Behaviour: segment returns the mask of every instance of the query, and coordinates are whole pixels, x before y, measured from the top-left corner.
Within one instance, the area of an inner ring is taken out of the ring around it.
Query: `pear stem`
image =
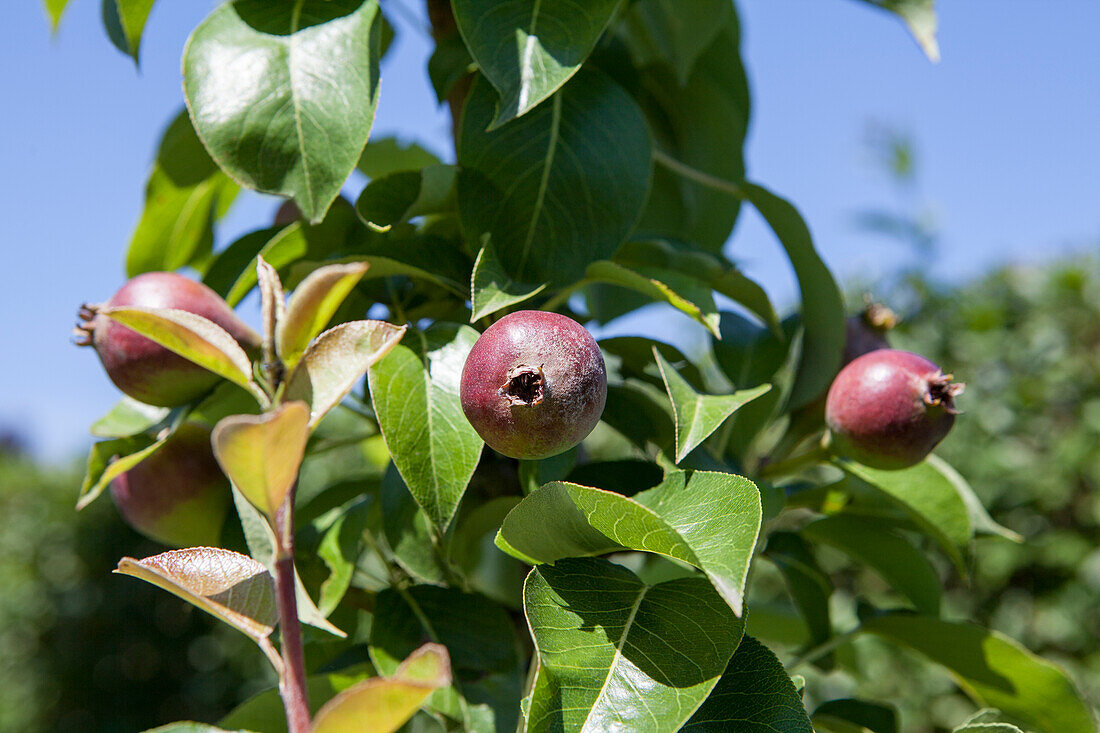
[[[293,506],[295,490],[292,489],[276,513],[275,524],[279,549],[275,564],[275,588],[281,640],[281,654],[283,662],[283,672],[280,677],[280,694],[284,703],[289,733],[309,733],[311,726],[300,624],[297,611],[293,536]]]

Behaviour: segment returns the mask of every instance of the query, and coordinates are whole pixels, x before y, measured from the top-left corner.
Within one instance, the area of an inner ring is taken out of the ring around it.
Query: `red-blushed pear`
[[[566,316],[545,311],[519,311],[502,318],[487,329],[476,342],[467,358],[462,372],[460,394],[462,408],[468,420],[485,442],[500,453],[514,458],[539,459],[555,455],[575,446],[589,434],[601,418],[607,395],[606,372],[602,355],[595,340],[583,326]]]
[[[150,457],[119,476],[111,484],[110,493],[121,515],[133,528],[150,538],[166,545],[177,547],[217,546],[230,501],[230,485],[214,458],[208,429],[186,422]]]
[[[122,392],[146,404],[169,407],[179,406],[194,401],[212,388],[219,380],[218,376],[127,327],[113,321],[98,311],[106,308],[119,307],[168,308],[187,311],[212,321],[226,331],[247,350],[257,350],[261,338],[238,317],[229,305],[209,287],[173,272],[149,272],[130,279],[105,305],[84,305],[80,311],[81,322],[77,329],[77,343],[94,347],[110,379]]]
[[[834,452],[869,466],[885,469],[901,469],[921,462],[946,435],[954,423],[956,412],[954,399],[964,388],[963,384],[954,383],[932,362],[915,353],[882,348],[855,359],[840,372],[832,384],[827,396],[825,419],[830,432]]]

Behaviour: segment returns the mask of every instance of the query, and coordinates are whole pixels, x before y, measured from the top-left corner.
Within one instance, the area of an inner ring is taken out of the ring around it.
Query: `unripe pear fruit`
[[[841,367],[845,366],[861,356],[876,350],[891,348],[885,335],[897,325],[898,317],[891,309],[868,298],[862,311],[847,318],[845,325],[845,344],[842,356]]]
[[[110,493],[121,515],[132,527],[147,537],[166,545],[178,547],[217,546],[230,501],[230,486],[216,461],[211,448],[209,431],[195,424],[184,423],[154,454],[111,481]]]
[[[141,402],[152,405],[174,407],[192,402],[210,390],[221,379],[213,373],[99,313],[102,308],[126,306],[179,309],[204,317],[224,329],[247,350],[259,348],[260,337],[237,316],[229,305],[209,287],[172,272],[149,272],[130,279],[105,305],[84,305],[79,312],[83,322],[78,325],[76,344],[93,345],[111,381],[124,393]]]
[[[566,316],[545,311],[519,311],[502,318],[487,329],[476,342],[466,360],[461,377],[460,396],[463,410],[470,423],[489,446],[506,456],[523,459],[541,459],[561,453],[578,444],[590,433],[600,419],[606,401],[607,387],[604,361],[596,341],[584,327]]]
[[[861,356],[842,369],[830,387],[826,402],[825,420],[830,432],[834,452],[869,466],[886,469],[901,469],[921,462],[946,435],[954,423],[956,412],[954,399],[964,388],[963,384],[954,383],[932,362],[914,353],[890,349],[880,349]]]

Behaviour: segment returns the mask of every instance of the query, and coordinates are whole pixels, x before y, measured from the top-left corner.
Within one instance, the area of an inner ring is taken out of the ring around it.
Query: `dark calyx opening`
[[[927,393],[924,400],[929,406],[939,406],[949,413],[957,415],[958,411],[954,404],[954,398],[964,391],[965,384],[952,382],[953,375],[940,373],[930,379]]]
[[[507,381],[500,389],[500,393],[504,396],[514,405],[521,405],[532,406],[541,403],[544,397],[544,391],[545,383],[542,368],[521,365],[512,370]]]

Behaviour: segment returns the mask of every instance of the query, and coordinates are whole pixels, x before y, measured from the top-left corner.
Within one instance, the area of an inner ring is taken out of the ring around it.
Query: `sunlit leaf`
[[[301,400],[310,405],[310,427],[315,426],[322,417],[343,399],[369,368],[393,350],[405,334],[407,326],[398,327],[382,321],[364,320],[340,324],[314,339],[289,377],[286,392],[287,399]]]
[[[452,212],[455,206],[456,166],[436,164],[413,171],[398,171],[373,180],[365,187],[356,202],[356,212],[363,222],[377,228],[383,228],[421,216]]]
[[[935,0],[863,0],[866,2],[880,8],[896,13],[905,23],[916,41],[930,61],[937,63],[940,59],[940,51],[936,37],[937,27],[937,18],[935,8]]]
[[[133,436],[146,431],[166,420],[172,412],[171,408],[147,405],[127,396],[125,396],[106,413],[92,424],[89,429],[93,436],[104,438],[121,438]]]
[[[472,312],[470,319],[471,323],[501,310],[529,299],[545,289],[546,284],[536,285],[516,282],[505,271],[490,241],[485,241],[475,260],[472,274],[471,291]]]
[[[76,506],[79,511],[98,498],[114,479],[150,456],[164,444],[169,436],[166,430],[164,434],[155,439],[149,436],[138,435],[97,442],[92,445],[87,461],[85,474]]]
[[[114,572],[139,578],[170,592],[227,623],[257,641],[270,635],[276,623],[276,611],[273,580],[264,566],[246,555],[218,548],[190,548],[170,551],[144,559],[123,558]]]
[[[719,317],[710,288],[694,278],[671,271],[645,265],[625,266],[612,261],[598,261],[589,265],[585,272],[585,280],[614,285],[636,291],[657,302],[665,302],[691,317],[717,336]]]
[[[223,470],[235,486],[257,509],[270,518],[281,505],[296,481],[308,438],[309,409],[304,402],[296,401],[285,403],[274,410],[259,416],[247,415],[230,416],[220,421],[213,431],[212,440],[215,455]]]
[[[287,305],[286,316],[276,332],[276,343],[279,356],[289,369],[294,367],[314,337],[321,333],[341,304],[369,268],[368,263],[352,263],[321,267],[308,275],[294,290]]]
[[[418,170],[426,166],[440,164],[441,159],[415,142],[405,143],[393,137],[373,138],[363,150],[356,168],[372,179],[378,178],[399,171]]]

